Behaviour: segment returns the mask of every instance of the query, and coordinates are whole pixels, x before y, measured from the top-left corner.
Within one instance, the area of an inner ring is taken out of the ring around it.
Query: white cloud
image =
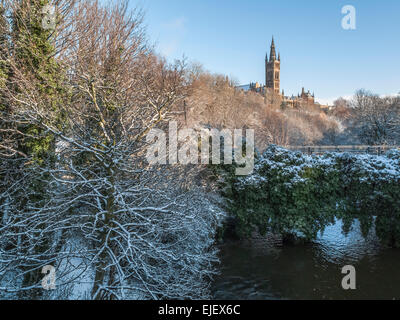
[[[382,97],[396,97],[400,96],[400,91],[399,93],[395,93],[387,94],[379,95]]]
[[[179,45],[177,40],[171,40],[173,41],[166,42],[161,44],[160,47],[161,54],[165,56],[165,57],[169,57],[175,53],[178,49]]]
[[[343,95],[345,96],[340,96],[329,98],[316,98],[316,102],[317,102],[323,105],[333,105],[333,102],[339,98],[341,97],[347,100],[348,100],[352,99],[353,95]]]
[[[347,100],[351,100],[352,99],[354,95],[343,95],[345,96],[340,96],[332,98],[316,98],[316,102],[317,102],[323,105],[333,105],[333,102],[337,99],[341,97]],[[400,93],[393,93],[389,94],[381,94],[380,97],[393,97],[400,96]]]
[[[184,32],[185,30],[185,28],[186,18],[182,17],[178,17],[180,18],[177,18],[164,24],[164,28],[174,31],[179,31]]]
[[[168,58],[176,54],[179,50],[180,44],[186,33],[186,23],[187,21],[185,17],[179,17],[175,19],[162,24],[163,31],[164,35],[163,34],[163,39],[160,44],[159,47],[161,54]]]

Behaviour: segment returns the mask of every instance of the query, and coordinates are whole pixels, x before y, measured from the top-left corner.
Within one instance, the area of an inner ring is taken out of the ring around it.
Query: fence
[[[352,145],[348,145],[344,146],[288,146],[284,148],[294,151],[298,151],[312,155],[313,154],[321,154],[329,152],[344,152],[362,154],[373,154],[380,155],[391,149],[399,149],[399,146],[390,146],[386,145],[378,146],[353,145]]]

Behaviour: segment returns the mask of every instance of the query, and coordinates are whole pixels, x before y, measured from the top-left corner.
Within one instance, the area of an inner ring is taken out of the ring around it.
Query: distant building
[[[276,51],[275,47],[274,38],[272,38],[272,41],[270,51],[270,57],[268,61],[268,54],[266,54],[265,65],[266,87],[266,88],[271,89],[272,89],[274,93],[279,94],[280,94],[280,54],[276,58]]]
[[[249,91],[251,87],[251,83],[250,85],[245,85],[237,86],[236,88],[240,90]]]
[[[237,87],[240,90],[257,92],[264,95],[267,99],[269,98],[278,99],[283,104],[289,107],[295,108],[299,108],[305,105],[310,106],[316,106],[322,109],[327,109],[330,107],[323,105],[321,105],[315,102],[315,94],[311,94],[309,90],[306,92],[303,86],[302,92],[296,96],[285,96],[284,90],[280,91],[280,71],[281,61],[280,52],[277,57],[274,39],[273,37],[272,40],[269,58],[267,52],[265,60],[265,86],[257,82]]]

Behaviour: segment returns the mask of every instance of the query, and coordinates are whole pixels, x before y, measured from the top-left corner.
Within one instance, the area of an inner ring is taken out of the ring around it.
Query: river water
[[[342,224],[339,220],[335,225],[329,227],[312,244],[304,245],[282,246],[270,237],[254,239],[250,241],[228,242],[221,246],[220,259],[221,257],[220,274],[216,279],[213,286],[213,294],[216,299],[239,299],[243,300],[278,299],[400,299],[400,249],[392,249],[381,246],[372,230],[365,240],[361,234],[357,222],[347,236],[342,234]],[[353,265],[356,269],[356,290],[344,290],[341,285],[344,276],[341,271],[344,265]]]

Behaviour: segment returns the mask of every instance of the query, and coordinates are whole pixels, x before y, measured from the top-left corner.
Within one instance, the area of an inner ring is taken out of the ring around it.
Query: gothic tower
[[[275,42],[274,44],[274,39],[272,36],[272,41],[270,51],[270,56],[268,61],[268,54],[266,55],[266,59],[265,63],[266,67],[266,88],[273,89],[274,92],[278,94],[280,93],[280,54],[279,54],[277,59],[276,53]]]

